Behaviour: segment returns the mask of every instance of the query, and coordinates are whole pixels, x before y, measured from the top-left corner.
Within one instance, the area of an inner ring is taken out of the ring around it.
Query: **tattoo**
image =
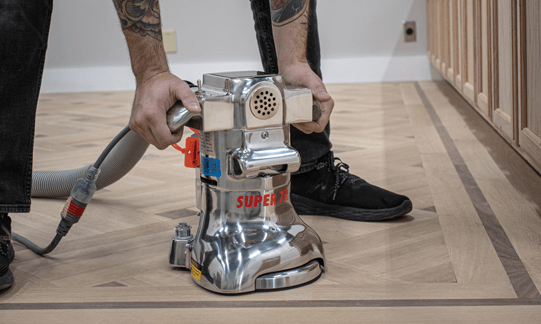
[[[122,30],[130,30],[143,36],[149,36],[159,41],[162,41],[161,21],[160,17],[159,4],[159,0],[113,0],[122,26]]]
[[[286,25],[296,20],[302,16],[305,16],[308,6],[309,0],[271,0],[271,17],[273,25],[277,27]]]

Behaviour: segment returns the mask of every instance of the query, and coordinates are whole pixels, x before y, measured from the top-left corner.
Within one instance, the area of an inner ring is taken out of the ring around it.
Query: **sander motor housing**
[[[179,102],[168,111],[168,125],[172,132],[177,132],[183,125],[198,129],[200,160],[200,165],[196,170],[196,198],[200,221],[195,237],[191,234],[190,227],[185,222],[176,226],[170,253],[170,265],[190,269],[194,281],[199,285],[212,291],[229,294],[247,292],[262,289],[274,289],[296,286],[316,279],[325,270],[325,259],[321,239],[296,213],[290,201],[290,174],[300,168],[300,157],[298,152],[290,146],[289,124],[307,122],[317,119],[321,109],[308,88],[287,88],[281,75],[249,71],[205,74],[195,93],[199,100],[202,110],[200,114],[192,114]]]

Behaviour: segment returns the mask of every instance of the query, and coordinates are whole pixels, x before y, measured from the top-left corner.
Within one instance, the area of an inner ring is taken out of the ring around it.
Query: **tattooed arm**
[[[287,83],[297,85],[304,86],[310,88],[317,100],[321,101],[322,115],[316,122],[296,124],[294,126],[305,133],[322,132],[329,121],[330,115],[334,106],[334,101],[327,92],[323,83],[319,77],[313,72],[308,63],[306,56],[308,27],[309,19],[308,20],[310,0],[270,0],[271,16],[273,27],[273,32],[278,61],[279,73],[283,75]]]
[[[133,73],[136,78],[136,89],[129,126],[134,131],[141,135],[145,140],[159,149],[163,149],[181,140],[182,132],[172,135],[166,123],[166,112],[177,100],[181,100],[190,111],[195,113],[201,111],[197,99],[186,83],[170,73],[162,41],[161,20],[158,0],[113,0],[116,9],[121,23],[122,29],[128,45]]]

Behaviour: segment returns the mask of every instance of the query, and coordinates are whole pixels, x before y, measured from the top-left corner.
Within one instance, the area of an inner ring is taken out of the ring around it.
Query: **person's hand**
[[[283,68],[281,72],[287,85],[288,84],[307,87],[311,90],[314,96],[321,104],[321,117],[314,122],[310,122],[293,124],[296,128],[307,134],[314,132],[318,133],[323,132],[330,118],[330,116],[334,106],[334,101],[328,93],[322,81],[311,69],[307,63],[297,63]]]
[[[167,125],[166,118],[166,112],[174,105],[176,101],[181,100],[184,106],[192,113],[199,113],[201,109],[195,95],[190,89],[187,83],[172,74],[168,72],[162,72],[154,75],[143,81],[138,83],[136,91],[129,124],[130,129],[142,136],[147,142],[162,150],[180,141],[182,137],[182,128],[177,134],[172,134]]]

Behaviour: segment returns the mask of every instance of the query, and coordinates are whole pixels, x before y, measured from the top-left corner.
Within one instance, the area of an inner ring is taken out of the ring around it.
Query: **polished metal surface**
[[[179,225],[175,226],[175,237],[186,237],[190,238],[192,237],[191,232],[191,227],[189,224],[188,226],[186,222],[180,222]]]
[[[313,260],[307,264],[298,268],[283,271],[275,273],[266,274],[261,276],[256,279],[256,290],[278,289],[297,286],[311,281],[317,278],[323,271],[319,261]]]
[[[200,113],[196,114],[191,113],[183,106],[181,101],[176,102],[174,106],[168,110],[166,117],[167,124],[172,133],[178,132],[182,127],[187,126],[206,132],[210,132],[222,130],[229,130],[234,128],[234,105],[232,102],[232,97],[221,89],[208,88],[203,85],[197,88],[193,87],[191,89],[196,95],[202,108]]]
[[[313,98],[310,90],[305,88],[287,89],[281,76],[254,72],[232,72],[215,74],[205,74],[197,92],[202,108],[201,116],[191,116],[180,108],[168,112],[168,122],[172,130],[182,123],[191,123],[200,117],[199,142],[201,165],[196,171],[196,194],[197,206],[201,212],[198,230],[193,241],[173,238],[171,257],[172,262],[191,269],[193,280],[202,287],[216,292],[229,294],[255,291],[257,278],[262,278],[259,285],[274,288],[296,285],[315,279],[326,267],[322,243],[316,232],[302,221],[289,201],[290,185],[290,173],[299,169],[301,156],[290,145],[288,116],[296,122],[307,122],[313,119]],[[191,260],[182,259],[183,255],[188,255],[184,247],[191,248]]]
[[[190,268],[191,252],[193,237],[191,234],[191,226],[187,225],[185,221],[178,224],[180,225],[175,226],[175,235],[172,239],[170,253],[169,262],[171,266],[179,267]]]
[[[289,172],[294,172],[298,170],[300,166],[300,156],[296,150],[285,144],[284,137],[284,132],[282,128],[271,129],[243,132],[243,146],[230,154],[230,160],[228,174],[238,179],[249,178],[258,176],[273,175]]]
[[[198,117],[198,119],[201,119],[201,114],[194,114],[189,111],[184,107],[179,100],[167,113],[167,123],[172,133],[175,133],[185,126],[191,126],[187,124],[194,118],[195,123],[195,117]],[[202,121],[198,121],[199,125]],[[200,128],[199,126],[195,128]]]
[[[312,93],[310,89],[304,88],[292,87],[284,88],[284,94],[285,104],[287,108],[285,113],[284,124],[290,124],[308,122],[312,121],[312,104],[314,100]]]
[[[255,291],[255,279],[265,274],[297,268],[313,260],[320,260],[323,264],[325,259],[321,240],[315,231],[303,222],[294,210],[289,200],[289,185],[257,191],[226,191],[202,183],[200,203],[202,211],[198,232],[195,238],[192,253],[192,262],[201,268],[202,275],[195,281],[204,288],[221,293],[237,293]]]

